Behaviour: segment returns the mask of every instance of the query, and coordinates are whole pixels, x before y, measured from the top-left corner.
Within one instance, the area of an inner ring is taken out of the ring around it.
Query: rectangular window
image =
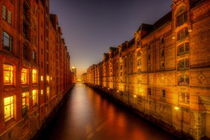
[[[7,22],[10,24],[12,24],[12,12],[8,10],[7,18]]]
[[[187,12],[185,12],[183,13],[178,16],[177,15],[176,21],[176,25],[177,27],[182,25],[187,22],[188,18],[187,16]]]
[[[14,96],[12,96],[4,98],[4,120],[5,122],[10,120],[14,118]]]
[[[180,96],[179,100],[181,103],[188,104],[190,103],[190,97],[189,93],[181,93]]]
[[[23,58],[26,60],[30,60],[30,54],[29,56],[30,50],[27,44],[24,44],[23,47]]]
[[[6,13],[7,9],[5,5],[3,5],[2,8],[2,19],[5,20],[6,20]]]
[[[13,42],[13,38],[8,34],[9,33],[3,32],[2,37],[2,41],[3,45],[2,43],[4,49],[10,51],[12,51]]]
[[[165,98],[166,96],[166,90],[162,90],[162,97]]]
[[[35,69],[33,69],[32,72],[32,81],[33,85],[34,83],[38,83],[38,71]]]
[[[32,58],[35,63],[36,63],[36,56],[37,56],[35,51],[32,51]]]
[[[178,53],[177,51],[178,56],[189,53],[190,48],[189,47],[189,43],[185,43],[179,46],[178,47]]]
[[[32,90],[32,105],[34,106],[38,104],[38,90]]]
[[[4,85],[14,85],[14,66],[6,64],[4,64],[3,67],[4,83]]]
[[[185,28],[183,29],[177,33],[177,41],[180,41],[186,38],[186,36],[187,38],[189,34],[188,29],[189,28]]]
[[[152,91],[151,88],[148,88],[148,95],[151,96],[152,95]]]
[[[46,77],[46,80],[49,84],[50,80],[50,76],[48,74]]]
[[[46,90],[47,96],[49,100],[50,94],[50,87],[47,87]]]
[[[179,61],[178,64],[178,70],[184,70],[189,69],[189,59],[183,59]]]
[[[29,80],[28,73],[28,69],[23,68],[21,71],[21,84],[28,84],[28,78]]]
[[[24,117],[27,113],[29,109],[29,92],[23,92],[22,95],[22,114]]]

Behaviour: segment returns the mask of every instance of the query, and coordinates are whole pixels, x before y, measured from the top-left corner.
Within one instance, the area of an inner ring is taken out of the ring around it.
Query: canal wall
[[[89,84],[86,85],[95,90],[97,90],[103,96],[110,98],[119,103],[127,107],[133,111],[141,117],[158,126],[162,129],[166,131],[179,138],[186,140],[198,140],[196,136],[185,130],[186,128],[185,124],[184,124],[183,120],[179,123],[181,123],[181,128],[177,128],[177,124],[174,123],[173,119],[173,115],[175,112],[180,110],[174,110],[173,106],[169,104],[161,104],[163,107],[163,109],[168,108],[165,110],[169,111],[164,114],[159,114],[155,111],[157,107],[160,106],[159,103],[150,101],[145,99],[140,99],[139,97],[131,96],[128,94],[124,92],[120,92],[110,89],[106,88],[102,88],[102,87]],[[198,139],[200,140],[209,140],[209,138],[205,137],[201,138]],[[193,112],[199,117],[200,115],[202,115],[197,112]],[[156,108],[150,108],[151,104],[156,107]],[[194,129],[192,128],[187,128],[190,129]],[[198,129],[196,128],[196,130],[200,130]],[[185,114],[180,114],[183,115]]]

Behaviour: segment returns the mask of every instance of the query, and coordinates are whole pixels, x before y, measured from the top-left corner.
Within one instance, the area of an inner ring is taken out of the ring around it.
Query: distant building
[[[76,83],[77,81],[77,68],[76,67],[72,67],[71,69],[73,76],[73,83]]]
[[[109,52],[104,54],[104,60],[98,64],[90,66],[87,72],[87,83],[101,88],[106,91],[112,91],[114,97],[138,110],[145,117],[157,123],[171,132],[175,134],[190,137],[199,140],[203,138],[210,138],[210,82],[210,29],[210,0],[173,0],[172,10],[152,25],[146,24],[142,24],[135,34],[133,39],[122,44],[114,48],[110,48]]]

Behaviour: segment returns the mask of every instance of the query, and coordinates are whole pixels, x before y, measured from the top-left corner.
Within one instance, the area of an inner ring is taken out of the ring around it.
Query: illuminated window
[[[32,105],[34,106],[38,104],[38,90],[32,90]]]
[[[12,96],[4,98],[4,121],[8,121],[14,118],[14,96]]]
[[[50,76],[48,74],[46,77],[47,82],[49,83],[50,80]]]
[[[5,64],[3,66],[4,82],[4,85],[13,85],[14,83],[14,66]]]
[[[50,95],[50,87],[47,87],[46,90],[47,96],[49,99]]]
[[[28,69],[23,68],[21,71],[21,84],[28,84]]]
[[[41,81],[44,81],[44,77],[42,75],[40,78]]]
[[[33,69],[32,72],[32,83],[38,83],[38,71],[35,69]]]
[[[24,117],[27,113],[29,108],[29,92],[25,92],[23,93],[22,94],[22,114]]]

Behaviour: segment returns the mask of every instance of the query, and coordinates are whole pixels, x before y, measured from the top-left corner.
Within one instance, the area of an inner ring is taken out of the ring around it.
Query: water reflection
[[[68,102],[60,112],[56,120],[50,126],[42,135],[39,139],[60,140],[87,140],[85,139],[94,140],[176,140],[172,136],[146,122],[135,115],[103,98],[101,96],[91,89],[82,84],[77,84],[73,90],[69,98]]]

